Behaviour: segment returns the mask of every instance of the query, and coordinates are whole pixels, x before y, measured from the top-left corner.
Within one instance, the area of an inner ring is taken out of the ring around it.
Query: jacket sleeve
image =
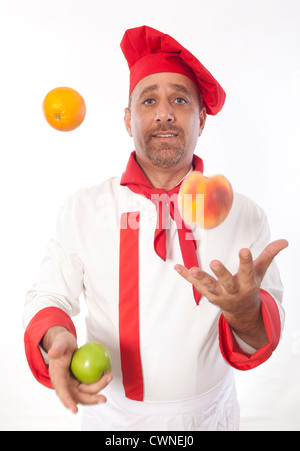
[[[257,367],[268,359],[276,348],[280,340],[284,322],[284,311],[282,307],[283,289],[278,269],[274,260],[270,266],[262,282],[260,290],[261,308],[265,327],[269,342],[258,350],[253,349],[251,353],[246,346],[242,346],[240,341],[236,339],[230,327],[226,321],[222,314],[219,321],[219,345],[222,355],[229,365],[238,370],[248,370]],[[266,217],[263,223],[257,238],[250,247],[254,260],[270,242],[270,233]]]
[[[65,327],[76,336],[76,329],[70,317],[80,313],[79,298],[83,288],[83,265],[78,255],[76,243],[76,235],[73,224],[71,206],[66,204],[61,209],[58,216],[56,230],[54,237],[49,243],[45,257],[41,265],[37,280],[31,289],[27,292],[23,317],[23,322],[25,330],[24,340],[26,357],[30,368],[36,379],[47,387],[51,387],[47,365],[44,360],[42,351],[39,345],[42,338],[49,328],[58,325]]]
[[[70,317],[62,310],[56,307],[46,307],[38,312],[31,320],[26,328],[24,337],[25,351],[28,364],[34,376],[40,383],[49,388],[52,388],[51,381],[49,375],[48,366],[44,359],[40,344],[42,338],[49,328],[55,326],[63,326],[76,337],[76,329]]]

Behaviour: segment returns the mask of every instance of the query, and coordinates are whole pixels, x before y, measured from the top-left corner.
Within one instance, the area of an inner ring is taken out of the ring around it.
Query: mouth
[[[178,134],[170,132],[160,132],[155,134],[154,135],[153,133],[152,138],[159,139],[173,139],[177,137],[178,135]]]

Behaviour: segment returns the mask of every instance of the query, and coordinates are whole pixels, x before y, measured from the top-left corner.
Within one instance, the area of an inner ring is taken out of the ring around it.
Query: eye
[[[183,98],[176,98],[175,101],[175,103],[180,104],[184,104],[188,102]]]
[[[148,105],[153,105],[155,101],[154,99],[148,98],[150,99],[145,99],[147,100],[143,101],[143,104]]]

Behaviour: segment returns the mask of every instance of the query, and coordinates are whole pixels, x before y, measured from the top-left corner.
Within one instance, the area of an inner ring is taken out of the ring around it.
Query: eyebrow
[[[158,90],[158,85],[151,85],[149,86],[144,89],[143,90],[140,95],[139,98],[140,99],[146,94],[150,92],[152,92]]]
[[[183,85],[179,84],[175,84],[171,83],[168,85],[173,89],[179,92],[185,93],[186,95],[190,95],[190,91]]]
[[[187,95],[191,95],[190,91],[183,85],[179,84],[170,83],[169,86],[171,88],[177,91],[177,92],[181,92]],[[146,87],[141,93],[139,97],[140,100],[145,94],[155,91],[156,91],[160,88],[159,87],[156,83],[155,85],[151,85]]]

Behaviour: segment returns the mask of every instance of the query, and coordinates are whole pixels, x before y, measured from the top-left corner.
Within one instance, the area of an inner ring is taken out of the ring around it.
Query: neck
[[[149,165],[142,161],[136,154],[136,160],[142,170],[146,176],[153,187],[157,189],[163,189],[168,191],[177,186],[190,170],[192,166],[192,161],[191,161],[179,167],[175,166],[174,168],[165,168],[157,167],[153,165]]]

